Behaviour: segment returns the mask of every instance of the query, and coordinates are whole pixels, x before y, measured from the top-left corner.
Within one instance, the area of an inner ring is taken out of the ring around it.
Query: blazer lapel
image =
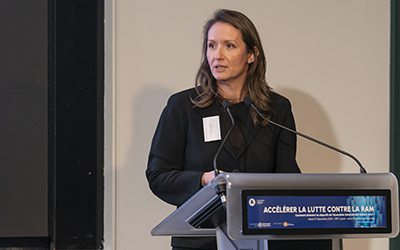
[[[259,131],[261,127],[259,126],[255,127],[250,113],[249,113],[246,125],[242,142],[239,149],[237,157],[239,158],[246,150],[251,143],[252,142]]]

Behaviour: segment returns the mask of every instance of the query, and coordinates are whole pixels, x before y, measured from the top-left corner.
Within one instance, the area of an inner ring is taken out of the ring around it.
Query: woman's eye
[[[229,48],[233,48],[236,47],[232,44],[228,44],[227,47]]]
[[[212,49],[213,48],[216,46],[213,44],[208,44],[208,48]]]

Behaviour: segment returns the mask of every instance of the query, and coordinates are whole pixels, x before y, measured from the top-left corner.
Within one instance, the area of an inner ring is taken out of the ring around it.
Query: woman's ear
[[[256,57],[258,57],[259,53],[259,52],[256,46],[254,46],[254,48],[252,52],[250,52],[250,55],[248,61],[249,64],[254,62]]]

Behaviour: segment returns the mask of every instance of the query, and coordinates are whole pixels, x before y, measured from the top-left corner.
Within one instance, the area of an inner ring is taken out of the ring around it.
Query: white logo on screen
[[[249,204],[250,206],[254,206],[256,203],[256,202],[254,198],[250,198],[252,199],[249,199]]]

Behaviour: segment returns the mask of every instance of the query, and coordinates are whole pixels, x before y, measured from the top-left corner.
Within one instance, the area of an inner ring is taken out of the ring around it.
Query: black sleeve
[[[148,180],[150,188],[155,195],[166,202],[178,206],[182,204],[201,188],[201,177],[204,172],[185,170],[184,161],[185,154],[186,136],[188,132],[189,120],[190,112],[194,112],[190,101],[189,94],[180,94],[171,97],[168,102],[162,113],[152,141],[148,161],[148,166],[146,172],[146,176]]]
[[[277,167],[276,172],[281,173],[300,173],[300,170],[297,164],[296,157],[297,139],[297,135],[289,131],[280,128],[276,150],[277,154]],[[291,109],[291,105],[289,100],[283,97],[281,97],[277,105],[277,114],[278,112],[277,123],[282,125],[293,130],[296,130],[294,118]]]

